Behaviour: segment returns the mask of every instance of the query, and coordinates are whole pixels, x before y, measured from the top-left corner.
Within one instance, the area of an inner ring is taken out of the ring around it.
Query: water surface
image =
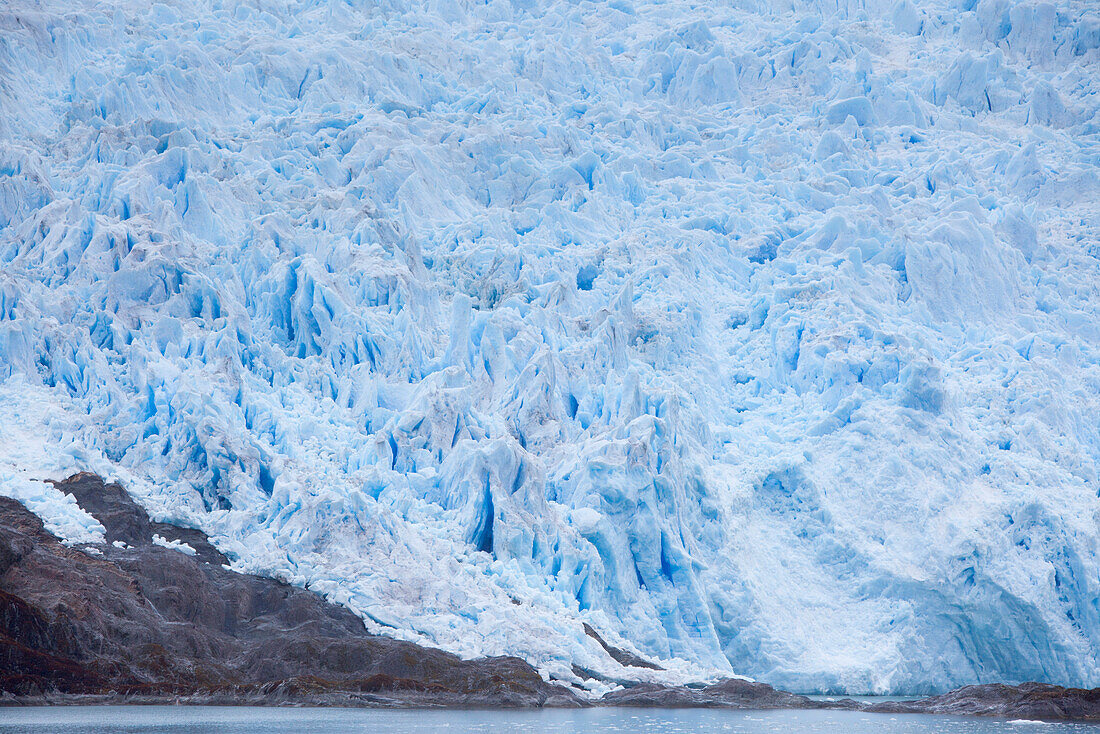
[[[0,708],[0,734],[316,734],[384,734],[518,732],[557,734],[599,732],[628,732],[632,734],[689,734],[713,732],[740,734],[764,734],[797,732],[837,734],[959,734],[1100,732],[1100,726],[1068,723],[1047,723],[923,715],[900,715],[823,711],[748,711],[675,709],[500,710],[391,710],[365,709],[152,706],[49,707]]]

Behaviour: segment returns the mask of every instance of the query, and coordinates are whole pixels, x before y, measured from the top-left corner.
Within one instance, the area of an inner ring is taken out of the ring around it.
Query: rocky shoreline
[[[593,702],[568,687],[546,681],[525,661],[512,657],[464,660],[445,652],[368,633],[355,614],[312,593],[271,579],[229,571],[225,558],[200,531],[152,521],[119,484],[107,484],[93,474],[79,474],[57,484],[106,527],[106,544],[69,548],[44,529],[42,521],[15,500],[0,497],[0,705],[73,704],[172,704],[491,707],[592,706],[718,707],[750,709],[811,708],[893,713],[926,713],[1040,719],[1100,720],[1100,689],[1085,690],[1040,684],[970,686],[939,696],[910,701],[868,704],[850,700],[820,701],[737,678],[699,686],[666,686],[631,682]],[[626,666],[657,668],[654,664],[610,646],[590,627],[586,631]],[[185,543],[185,552],[167,546]]]

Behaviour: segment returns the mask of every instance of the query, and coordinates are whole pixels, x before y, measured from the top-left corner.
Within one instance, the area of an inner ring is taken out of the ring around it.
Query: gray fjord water
[[[445,732],[449,734],[492,732],[536,732],[540,734],[564,734],[576,732],[620,732],[666,734],[706,732],[728,732],[736,734],[762,734],[796,732],[831,734],[960,734],[1100,732],[1100,725],[968,718],[928,715],[897,715],[815,710],[753,711],[690,709],[613,709],[460,710],[454,709],[417,710],[158,706],[63,706],[0,708],[0,734],[301,734],[364,734]]]

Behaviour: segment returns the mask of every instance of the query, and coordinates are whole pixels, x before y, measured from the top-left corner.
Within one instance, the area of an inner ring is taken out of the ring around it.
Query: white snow
[[[662,661],[668,673],[629,671],[671,681],[741,673],[805,692],[914,693],[981,681],[1037,680],[1100,686],[1100,313],[1100,96],[1100,16],[1089,2],[669,2],[530,0],[387,3],[39,0],[0,8],[0,490],[25,502],[70,543],[102,537],[102,527],[43,480],[86,469],[123,481],[154,517],[203,528],[240,569],[303,584],[360,613],[371,629],[473,655],[515,654],[568,681],[573,663],[615,677],[626,674],[581,628],[587,620],[611,643]]]
[[[195,556],[197,552],[193,547],[185,542],[175,539],[169,540],[158,534],[153,534],[151,539],[153,544],[166,548],[177,550],[187,555]]]
[[[64,478],[79,461],[76,457],[61,455],[60,446],[67,443],[60,431],[50,431],[51,414],[57,413],[57,403],[67,403],[67,398],[26,383],[21,375],[15,375],[0,384],[0,495],[18,500],[43,520],[45,528],[68,545],[105,542],[105,527],[81,508],[73,497],[60,491],[43,478]]]

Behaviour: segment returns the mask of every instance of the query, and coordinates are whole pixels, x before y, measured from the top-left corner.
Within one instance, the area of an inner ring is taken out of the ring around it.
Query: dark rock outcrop
[[[640,684],[610,692],[601,699],[601,705],[653,707],[764,709],[826,709],[862,711],[872,713],[902,713],[997,717],[1014,719],[1100,721],[1100,688],[1090,690],[1071,688],[1031,682],[1018,685],[976,685],[964,687],[942,695],[908,701],[894,701],[870,704],[849,699],[822,701],[779,690],[761,683],[728,678],[712,685],[671,687],[648,684]]]
[[[586,634],[593,639],[617,662],[621,665],[656,670],[663,670],[662,667],[635,654],[623,649],[609,644],[603,638],[595,629],[585,622],[583,627]]]
[[[1027,719],[1100,721],[1100,688],[1088,690],[1032,682],[1014,686],[995,684],[967,686],[944,694],[914,701],[881,703],[868,706],[863,710],[881,713],[924,713],[986,716]]]
[[[82,509],[97,519],[105,527],[107,543],[122,542],[135,547],[149,546],[153,535],[158,535],[169,541],[179,541],[191,546],[200,560],[209,563],[226,564],[230,561],[212,545],[205,534],[199,530],[181,527],[173,524],[152,521],[144,510],[136,504],[125,489],[117,483],[105,483],[97,475],[85,473],[75,475],[62,482],[51,482],[58,489],[73,496]]]
[[[778,690],[766,684],[738,679],[726,679],[713,684],[699,687],[679,686],[674,687],[643,684],[610,692],[601,699],[602,704],[620,706],[698,708],[785,709],[821,708],[821,703],[802,696]]]
[[[578,705],[569,690],[546,682],[526,662],[510,656],[466,661],[448,653],[368,633],[355,614],[310,592],[272,579],[236,573],[221,566],[225,559],[200,531],[152,521],[119,485],[105,484],[95,475],[81,474],[57,484],[106,527],[108,543],[88,548],[68,548],[44,529],[42,521],[14,500],[0,497],[0,696],[10,701],[77,700],[299,703],[357,705],[466,705],[511,706]],[[197,551],[196,556],[153,544],[152,534],[187,543]]]

